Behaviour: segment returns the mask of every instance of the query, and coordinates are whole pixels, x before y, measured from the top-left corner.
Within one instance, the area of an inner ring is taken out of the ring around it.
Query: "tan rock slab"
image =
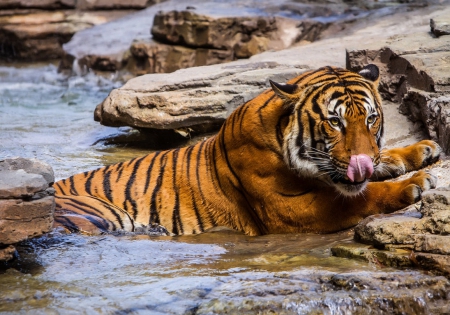
[[[0,200],[0,244],[13,244],[28,238],[38,236],[50,231],[53,225],[53,216],[55,204],[54,197],[52,196],[48,196],[41,199],[29,201],[25,201],[18,199]]]

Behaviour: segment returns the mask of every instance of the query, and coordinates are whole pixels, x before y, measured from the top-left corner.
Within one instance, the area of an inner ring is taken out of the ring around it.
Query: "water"
[[[75,173],[99,167],[104,165],[147,153],[148,151],[130,148],[123,150],[116,148],[117,159],[108,160],[110,147],[98,140],[134,133],[130,128],[111,128],[102,126],[93,120],[93,113],[95,106],[105,98],[113,87],[119,87],[122,83],[89,74],[82,77],[68,77],[58,74],[54,64],[48,65],[22,66],[11,67],[0,65],[0,158],[20,157],[36,158],[50,164],[54,169],[57,179],[65,178]]]
[[[413,314],[442,314],[449,298],[450,284],[447,279],[428,275],[418,271],[400,271],[351,260],[331,256],[330,249],[333,244],[351,240],[354,232],[350,231],[327,235],[274,235],[251,237],[228,231],[212,232],[194,236],[173,237],[133,235],[115,236],[110,235],[91,237],[80,235],[62,235],[56,232],[18,245],[18,258],[11,262],[0,264],[0,314],[224,314],[266,313],[291,314],[386,314],[392,313]],[[93,110],[119,82],[90,75],[68,78],[57,74],[55,65],[39,65],[31,67],[0,66],[0,158],[19,156],[37,158],[53,165],[57,179],[73,174],[147,153],[149,149],[137,146],[109,144],[121,138],[131,139],[136,132],[128,128],[117,129],[104,127],[93,121]]]

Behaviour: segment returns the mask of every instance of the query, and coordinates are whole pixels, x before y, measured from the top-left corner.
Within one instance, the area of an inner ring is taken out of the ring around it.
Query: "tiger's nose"
[[[373,163],[371,158],[365,154],[359,154],[357,155],[353,155],[351,156],[347,171],[347,176],[351,182],[360,182],[371,177],[374,171]]]

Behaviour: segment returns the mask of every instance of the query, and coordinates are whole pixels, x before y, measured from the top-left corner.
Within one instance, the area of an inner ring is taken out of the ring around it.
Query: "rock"
[[[12,259],[13,258],[16,251],[15,247],[11,245],[9,245],[5,247],[0,247],[0,262],[3,261],[7,261]]]
[[[29,8],[50,9],[71,8],[75,8],[76,0],[8,0],[0,2],[0,8]]]
[[[25,11],[23,12],[11,11],[9,15],[5,13],[0,15],[0,41],[2,44],[0,51],[0,59],[18,59],[32,61],[57,59],[63,55],[62,45],[70,40],[73,34],[84,29],[113,20],[130,13],[129,11],[95,12],[83,12],[72,10],[65,11],[45,11],[33,12]],[[55,4],[56,0],[50,4]]]
[[[325,28],[324,24],[319,22],[306,20],[302,21],[276,16],[219,16],[198,14],[194,11],[170,11],[168,12],[158,12],[155,16],[151,31],[153,38],[161,42],[199,48],[209,48],[223,50],[231,50],[237,58],[247,58],[258,53],[271,49],[277,50],[286,48],[301,39],[312,41],[316,40],[321,31]]]
[[[372,244],[378,246],[382,246],[385,244],[413,244],[415,241],[412,234],[416,225],[420,219],[413,217],[401,215],[397,215],[385,215],[371,216],[361,221],[355,228],[355,240],[363,243]]]
[[[48,196],[37,200],[25,201],[18,199],[7,199],[9,200],[0,199],[0,244],[13,244],[25,239],[41,235],[51,230],[53,225],[54,196]]]
[[[123,126],[127,125],[144,128],[167,129],[187,128],[209,130],[208,126],[219,126],[233,110],[238,106],[253,98],[267,88],[269,79],[284,82],[301,73],[302,69],[283,66],[274,62],[270,63],[242,63],[205,68],[194,68],[180,70],[173,74],[162,74],[155,76],[142,76],[130,80],[123,87],[113,90],[104,102],[98,105],[95,111],[95,119],[108,126]]]
[[[355,228],[355,241],[375,246],[376,248],[370,246],[353,243],[340,244],[332,248],[332,253],[336,256],[364,260],[381,265],[395,267],[416,266],[446,276],[450,276],[450,188],[441,188],[424,192],[420,213],[422,217],[417,217],[416,211],[406,211],[402,214],[378,215],[369,217],[360,222]]]
[[[48,183],[41,175],[37,174],[30,174],[21,169],[16,171],[3,171],[0,180],[0,199],[14,198],[19,197],[27,197],[31,196],[40,191],[44,190],[48,187]]]
[[[78,9],[85,10],[96,10],[109,9],[107,10],[116,9],[143,9],[150,5],[153,5],[154,3],[161,2],[161,0],[131,0],[126,1],[118,0],[80,0],[76,2]]]
[[[236,0],[230,1],[217,1],[191,0],[188,7],[184,2],[169,0],[152,6],[144,10],[121,19],[79,32],[64,46],[65,54],[61,62],[61,69],[72,70],[76,73],[84,73],[90,70],[98,71],[119,71],[136,75],[144,73],[165,72],[173,71],[176,67],[171,64],[173,58],[156,57],[155,52],[160,51],[165,55],[170,49],[167,44],[181,46],[187,49],[202,49],[198,52],[188,52],[192,57],[183,58],[182,67],[213,64],[250,56],[265,50],[280,49],[298,42],[307,43],[315,40],[323,34],[330,37],[358,19],[366,19],[376,8],[385,7],[384,3],[375,5],[370,1],[355,1],[351,3],[339,0],[332,3],[323,0],[312,3],[300,3],[287,0],[278,1],[275,5],[271,0],[249,1]],[[385,10],[383,14],[390,14],[402,6],[397,5]],[[151,38],[149,32],[151,28],[155,38]],[[217,55],[217,50],[224,50],[223,54]],[[153,62],[158,62],[158,66],[153,66]],[[75,68],[71,66],[76,59]],[[374,11],[374,16],[380,14]]]
[[[53,195],[54,189],[49,187],[54,181],[54,176],[53,171],[49,165],[36,160],[29,160],[21,158],[7,159],[0,161],[0,260],[8,260],[12,258],[14,251],[12,246],[8,246],[32,237],[38,236],[50,231],[53,225],[53,216],[55,204]]]
[[[29,174],[38,174],[42,176],[46,181],[48,185],[52,185],[55,179],[53,170],[51,166],[38,160],[34,159],[28,159],[17,157],[19,158],[6,159],[0,160],[0,171],[11,171],[22,170]]]
[[[430,19],[430,24],[431,32],[435,35],[437,36],[450,35],[450,19],[448,15],[441,15],[436,18],[432,19]]]
[[[97,28],[78,33],[64,48],[66,53],[61,63],[60,69],[68,69],[75,59],[78,67],[82,72],[91,69],[98,71],[115,71],[125,69],[136,75],[144,73],[165,73],[188,67],[215,64],[247,57],[269,49],[280,49],[285,48],[300,40],[315,40],[322,31],[326,28],[326,24],[311,20],[298,20],[279,16],[269,17],[266,11],[271,9],[271,14],[279,14],[280,8],[276,13],[273,6],[267,6],[268,1],[258,2],[250,4],[241,1],[210,3],[206,1],[196,0],[190,4],[195,5],[195,9],[186,10],[186,5],[173,1],[168,1],[148,8],[140,12]],[[154,38],[149,37],[150,28]],[[102,60],[102,64],[96,60]]]
[[[170,45],[149,41],[141,40],[132,43],[130,49],[131,58],[128,61],[127,69],[134,75],[141,75],[149,73],[166,73],[173,72],[177,70],[192,67],[217,64],[231,61],[235,59],[233,51],[229,50],[225,50],[202,48],[195,49],[177,45]]]

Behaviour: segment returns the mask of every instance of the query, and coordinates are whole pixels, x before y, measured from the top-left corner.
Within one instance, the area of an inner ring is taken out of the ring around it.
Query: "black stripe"
[[[80,230],[78,226],[68,218],[65,216],[55,216],[54,220],[67,228],[72,233],[79,232]]]
[[[149,166],[148,169],[148,173],[146,179],[146,181],[144,187],[144,195],[147,191],[150,183],[151,176],[151,172],[153,168],[153,166],[157,156],[162,152],[159,151],[157,152],[155,152],[153,156]]]
[[[85,190],[87,194],[92,195],[91,188],[91,182],[96,173],[96,171],[91,171],[90,175],[87,178],[85,184]]]
[[[200,179],[199,166],[201,158],[201,153],[206,154],[205,150],[204,149],[205,142],[201,142],[197,155],[196,160],[196,172],[197,186],[199,190],[202,201],[204,204],[205,197],[202,188],[202,184]],[[194,210],[197,220],[198,225],[201,232],[205,231],[204,230],[204,226],[199,212],[195,203],[194,204]],[[212,223],[215,221],[209,211],[206,212],[209,214],[209,217]],[[206,160],[206,155],[205,158]]]
[[[72,175],[68,180],[69,180],[70,188],[70,194],[74,195],[78,195],[78,193],[75,187],[74,178]]]
[[[184,233],[183,226],[180,216],[180,209],[179,190],[177,184],[177,178],[176,173],[178,156],[179,152],[179,149],[175,149],[172,153],[173,158],[172,159],[172,174],[173,182],[172,184],[175,196],[175,204],[173,209],[172,220],[172,226],[173,224],[172,230],[174,234],[179,235]]]
[[[92,216],[99,218],[99,221],[103,221],[105,225],[109,227],[108,221],[109,222],[113,223],[112,222],[100,216],[99,217],[95,212],[98,212],[100,212],[98,210],[82,202],[72,199],[67,199],[66,204],[81,211],[86,214]],[[95,211],[93,212],[85,208],[89,208]],[[114,224],[112,224],[113,226],[114,228]],[[108,230],[108,228],[105,229]]]
[[[313,191],[313,189],[311,189],[298,193],[292,194],[288,194],[280,192],[275,192],[278,194],[284,197],[296,197],[305,195]]]
[[[113,201],[112,191],[111,187],[110,178],[112,170],[111,171],[110,166],[107,166],[103,171],[103,180],[102,185],[103,183],[103,192],[105,196],[106,199],[111,202]]]
[[[127,208],[127,201],[131,204],[132,208],[132,216],[134,220],[136,220],[138,209],[137,210],[137,205],[135,200],[131,195],[131,189],[136,179],[138,170],[140,166],[140,165],[145,158],[146,156],[140,158],[135,160],[135,162],[133,166],[132,172],[129,177],[126,185],[125,194],[125,198],[123,204],[123,209],[124,209],[128,212],[129,212]]]
[[[239,124],[239,128],[242,132],[243,127],[244,117],[246,113],[250,106],[246,105],[248,102],[243,106],[245,106],[243,110],[241,110],[241,112]]]
[[[150,203],[150,213],[149,224],[159,224],[160,222],[159,214],[157,208],[157,195],[161,187],[164,171],[165,166],[167,162],[167,154],[172,151],[167,151],[160,155],[160,166],[158,176],[156,182],[155,188],[153,190]]]

